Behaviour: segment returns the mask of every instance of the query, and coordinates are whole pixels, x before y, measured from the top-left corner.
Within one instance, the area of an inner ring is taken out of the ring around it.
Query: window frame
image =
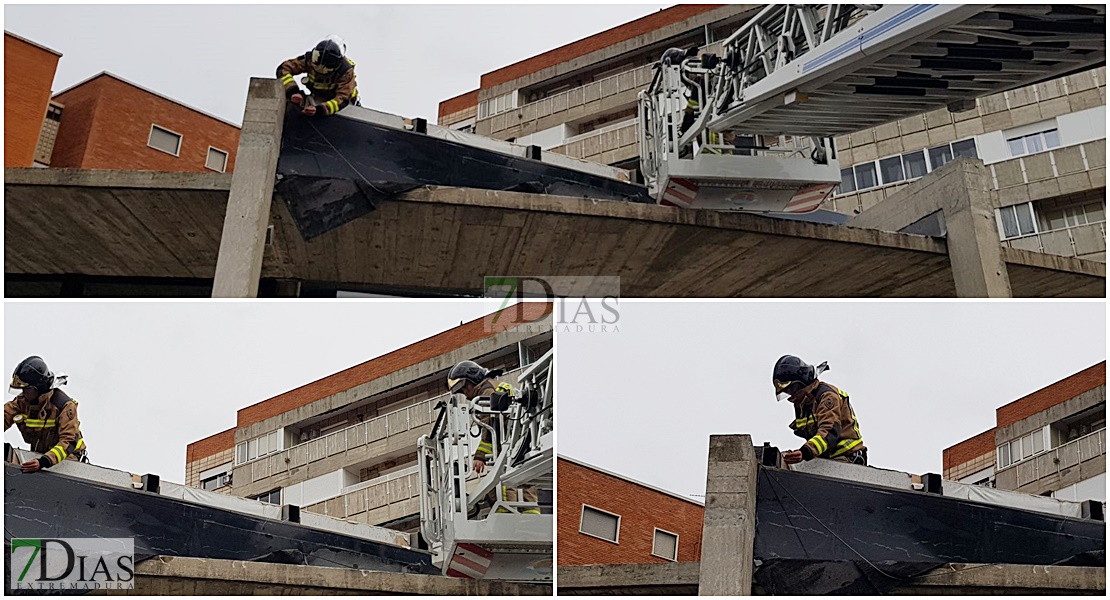
[[[936,146],[922,148],[912,151],[893,154],[857,164],[841,167],[841,179],[842,183],[838,185],[834,193],[834,197],[850,194],[856,194],[882,188],[890,185],[908,183],[924,177],[938,168],[933,162],[930,152],[943,146],[948,146],[948,152],[951,157],[947,162],[961,158],[956,152],[954,145],[958,143],[971,142],[975,152],[975,157],[978,158],[978,144],[974,135]],[[882,163],[894,158],[899,158],[901,167],[902,179],[894,181],[886,181],[882,169]],[[873,165],[876,184],[868,187],[859,187],[856,172],[857,168],[869,164]],[[911,176],[907,161],[907,156],[920,155],[925,169],[925,174]],[[846,192],[841,191],[845,171],[850,171],[854,190]]]
[[[619,545],[621,519],[621,515],[590,505],[583,503],[580,515],[579,533],[615,544]],[[612,540],[584,530],[583,527],[585,514],[587,508],[603,514],[611,516],[617,519],[615,535],[616,539]]]
[[[1038,154],[1050,151],[1063,146],[1060,137],[1058,124],[1054,124],[1053,127],[1032,133],[1010,137],[1004,137],[1010,154],[1010,158],[1016,158]],[[1031,151],[1027,142],[1031,137],[1037,139],[1042,147],[1041,150]],[[1022,150],[1021,154],[1014,154],[1014,142],[1020,143]],[[1055,145],[1049,145],[1048,133],[1054,133]]]
[[[672,562],[678,562],[677,559],[679,551],[679,535],[680,534],[656,527],[653,527],[653,538],[651,555]],[[663,533],[674,537],[674,557],[670,558],[659,554],[656,551],[656,535],[659,533]]]
[[[225,173],[227,168],[228,161],[230,157],[230,153],[229,152],[213,146],[209,145],[208,150],[206,155],[205,168],[220,173]],[[220,170],[214,169],[208,165],[208,158],[211,156],[212,150],[223,154],[223,165]]]
[[[154,149],[172,156],[179,158],[183,144],[183,135],[179,133],[162,126],[152,123],[150,131],[148,133],[148,142],[147,146]],[[153,145],[152,143],[153,134],[155,129],[159,129],[177,137],[176,153],[172,153],[162,148]]]

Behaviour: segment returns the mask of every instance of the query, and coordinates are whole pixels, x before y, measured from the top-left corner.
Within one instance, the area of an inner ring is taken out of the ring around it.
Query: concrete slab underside
[[[281,201],[272,203],[273,243],[265,249],[262,277],[333,283],[354,289],[393,288],[441,293],[480,294],[484,275],[620,275],[625,297],[844,297],[869,296],[950,297],[956,294],[944,240],[887,232],[795,222],[750,215],[676,210],[664,207],[468,189],[421,189],[386,203],[374,213],[309,242],[302,239]],[[211,278],[214,273],[230,180],[227,175],[145,174],[123,172],[107,178],[8,169],[5,174],[5,272],[11,274],[77,274],[95,276],[180,277]],[[1015,297],[1100,297],[1105,295],[1105,264],[1007,249],[1004,255]]]

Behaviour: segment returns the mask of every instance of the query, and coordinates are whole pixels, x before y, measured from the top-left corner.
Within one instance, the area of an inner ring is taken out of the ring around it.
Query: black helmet
[[[790,355],[786,355],[779,358],[774,367],[773,376],[773,382],[778,400],[789,398],[801,390],[814,383],[819,375],[829,368],[826,362],[816,367],[808,364],[798,357]]]
[[[10,391],[19,394],[24,389],[33,387],[40,393],[45,393],[52,389],[55,379],[54,375],[49,369],[43,359],[37,356],[32,356],[25,359],[15,368],[10,386]]]
[[[685,50],[678,48],[671,48],[665,51],[661,59],[662,64],[669,66],[676,65],[680,65],[684,59],[695,56],[697,52],[697,48],[692,48]]]
[[[330,37],[318,43],[310,53],[310,61],[313,68],[318,71],[329,72],[335,70],[341,66],[344,56],[344,50],[340,43],[334,38]]]
[[[466,360],[458,363],[449,372],[447,378],[447,387],[451,393],[459,393],[467,383],[477,384],[487,377],[489,371],[473,361]]]

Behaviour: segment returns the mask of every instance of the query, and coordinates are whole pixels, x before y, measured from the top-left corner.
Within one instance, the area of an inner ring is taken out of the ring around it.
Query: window
[[[845,193],[852,192],[856,190],[852,169],[850,168],[841,169],[841,184],[839,189],[839,193]]]
[[[1007,467],[1042,453],[1050,446],[1046,443],[1049,427],[1042,427],[1017,439],[1011,441],[998,447],[997,452],[997,465],[999,469]]]
[[[964,141],[954,142],[951,145],[953,154],[955,158],[978,158],[976,145],[974,139],[962,140]]]
[[[179,155],[182,136],[181,135],[155,125],[152,126],[148,141],[148,146],[162,151],[175,156]]]
[[[617,543],[619,538],[619,530],[620,516],[583,504],[580,526],[580,532],[598,538]]]
[[[251,498],[257,500],[262,502],[277,505],[281,505],[281,487]]]
[[[49,105],[47,111],[46,118],[53,121],[60,122],[62,114],[62,108],[58,106],[54,105]]]
[[[208,155],[206,161],[206,168],[222,173],[225,172],[227,163],[228,153],[210,146],[208,150]]]
[[[517,91],[514,91],[504,94],[495,98],[483,101],[479,103],[479,110],[478,119],[490,117],[512,109],[516,107],[516,103]]]
[[[929,149],[929,156],[931,165],[933,170],[937,169],[952,160],[953,156],[951,147],[948,143],[944,145]]]
[[[1039,227],[1041,231],[1052,231],[1101,222],[1105,222],[1105,206],[1100,202],[1044,211],[1040,214]]]
[[[1007,143],[1009,147],[1011,155],[1015,157],[1027,154],[1032,154],[1040,152],[1060,146],[1060,141],[1057,129],[1053,128],[1045,131],[1026,135],[1007,138]]]
[[[205,490],[213,490],[230,484],[230,473],[223,473],[201,481],[201,487]]]
[[[282,450],[282,430],[277,430],[270,433],[237,445],[236,450],[236,464],[241,464],[251,461],[268,454],[278,452]]]
[[[1031,202],[999,208],[999,213],[1002,225],[1003,233],[1003,239],[1009,239],[1019,237],[1036,233]]]
[[[903,155],[903,161],[905,168],[905,175],[907,179],[911,179],[921,177],[927,174],[927,168],[923,150]]]
[[[880,161],[880,170],[883,183],[888,184],[898,182],[904,180],[903,171],[902,160],[900,156],[894,156]]]
[[[651,554],[658,557],[671,561],[677,561],[678,535],[670,532],[655,528],[654,533],[653,547]]]
[[[869,162],[854,166],[857,189],[860,190],[878,186],[875,164],[874,162]]]

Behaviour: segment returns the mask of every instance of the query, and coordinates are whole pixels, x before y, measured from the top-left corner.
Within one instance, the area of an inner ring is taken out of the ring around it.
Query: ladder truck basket
[[[420,478],[421,533],[433,554],[433,562],[445,575],[466,578],[528,581],[551,581],[553,570],[553,515],[543,496],[553,494],[554,453],[553,350],[518,372],[513,398],[508,406],[491,406],[490,398],[467,399],[461,395],[446,395],[438,406],[439,412],[431,432],[421,437],[418,443]],[[474,452],[484,438],[494,450],[486,457],[492,459],[481,474],[473,470]]]

